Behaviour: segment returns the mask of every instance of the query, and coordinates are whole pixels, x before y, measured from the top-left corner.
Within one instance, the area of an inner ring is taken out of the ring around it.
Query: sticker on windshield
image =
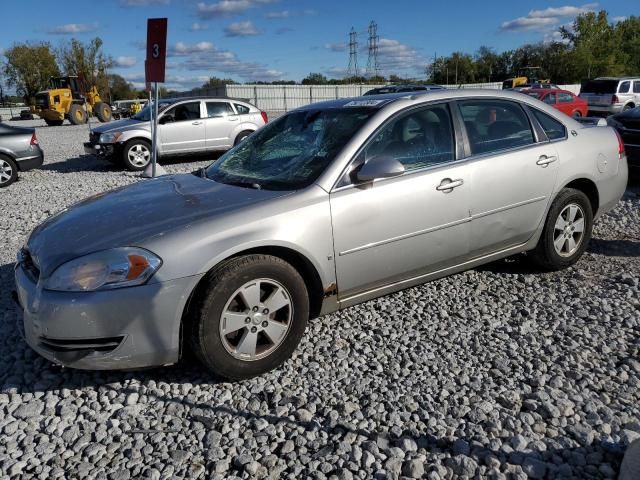
[[[351,101],[344,105],[346,107],[373,107],[378,105],[384,102],[384,100],[358,100],[354,101]]]

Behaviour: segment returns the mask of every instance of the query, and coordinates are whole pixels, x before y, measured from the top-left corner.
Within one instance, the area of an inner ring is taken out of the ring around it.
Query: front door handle
[[[458,187],[464,184],[463,180],[459,179],[453,180],[449,178],[444,178],[441,182],[436,188],[436,190],[441,191],[445,193],[450,193],[453,189]]]
[[[234,121],[238,121],[238,117],[228,117],[229,121],[234,122]]]
[[[541,155],[536,163],[536,164],[543,167],[544,168],[548,166],[551,163],[555,162],[558,158],[555,156],[553,156]]]
[[[200,125],[204,122],[200,121],[196,121],[192,122],[192,125]]]

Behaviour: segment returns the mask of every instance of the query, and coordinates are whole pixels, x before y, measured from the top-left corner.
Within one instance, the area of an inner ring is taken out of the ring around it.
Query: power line
[[[368,28],[368,49],[367,76],[379,76],[378,50],[379,52],[379,37],[377,33],[377,24],[375,21],[371,21]]]
[[[358,77],[357,49],[358,44],[357,39],[357,33],[352,26],[351,32],[349,34],[349,52],[348,77],[353,78]]]

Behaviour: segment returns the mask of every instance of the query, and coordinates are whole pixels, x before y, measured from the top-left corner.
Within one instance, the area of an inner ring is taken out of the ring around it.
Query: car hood
[[[105,124],[100,125],[92,129],[93,132],[101,134],[105,133],[116,132],[121,132],[131,130],[141,129],[150,130],[149,122],[145,122],[136,120],[131,118],[127,118],[113,122],[109,122]]]
[[[217,216],[290,193],[285,191],[256,190],[227,185],[191,174],[182,174],[161,177],[153,180],[148,180],[90,197],[48,219],[33,231],[28,241],[27,247],[43,277],[47,277],[62,263],[89,253],[122,246],[143,246],[146,240],[204,221],[210,221]]]
[[[640,129],[640,106],[615,115],[613,117],[616,121],[628,128],[636,129]]]

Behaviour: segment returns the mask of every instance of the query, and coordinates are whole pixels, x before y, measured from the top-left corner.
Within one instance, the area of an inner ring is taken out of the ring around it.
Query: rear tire
[[[577,110],[573,113],[573,117],[575,118],[579,118],[582,117],[581,111]]]
[[[141,139],[132,139],[124,145],[122,156],[122,161],[126,168],[131,171],[139,171],[144,170],[151,161],[151,144],[147,140]]]
[[[635,107],[632,105],[628,104],[624,106],[622,111],[627,111],[632,109]]]
[[[109,105],[104,102],[100,102],[94,107],[94,111],[99,121],[103,123],[111,121],[112,117],[112,111]]]
[[[562,189],[553,202],[547,216],[542,234],[535,249],[531,253],[531,259],[544,270],[553,271],[567,268],[578,261],[586,249],[592,234],[593,220],[593,214],[591,204],[587,196],[581,191],[570,188]]]
[[[18,174],[18,169],[17,165],[14,160],[9,157],[0,154],[0,188],[7,187],[16,181]]]
[[[87,114],[85,110],[81,106],[77,104],[73,104],[70,108],[69,113],[69,118],[70,122],[74,125],[81,125],[87,123]]]
[[[203,289],[196,295],[190,308],[186,334],[192,349],[204,366],[217,376],[232,380],[246,379],[269,371],[279,366],[292,355],[304,333],[309,316],[309,297],[304,281],[295,268],[280,258],[268,255],[255,254],[235,258],[223,263],[209,278]]]
[[[250,131],[246,130],[248,131],[243,131],[238,134],[235,140],[234,145],[238,145],[240,143],[253,133],[253,131]]]

